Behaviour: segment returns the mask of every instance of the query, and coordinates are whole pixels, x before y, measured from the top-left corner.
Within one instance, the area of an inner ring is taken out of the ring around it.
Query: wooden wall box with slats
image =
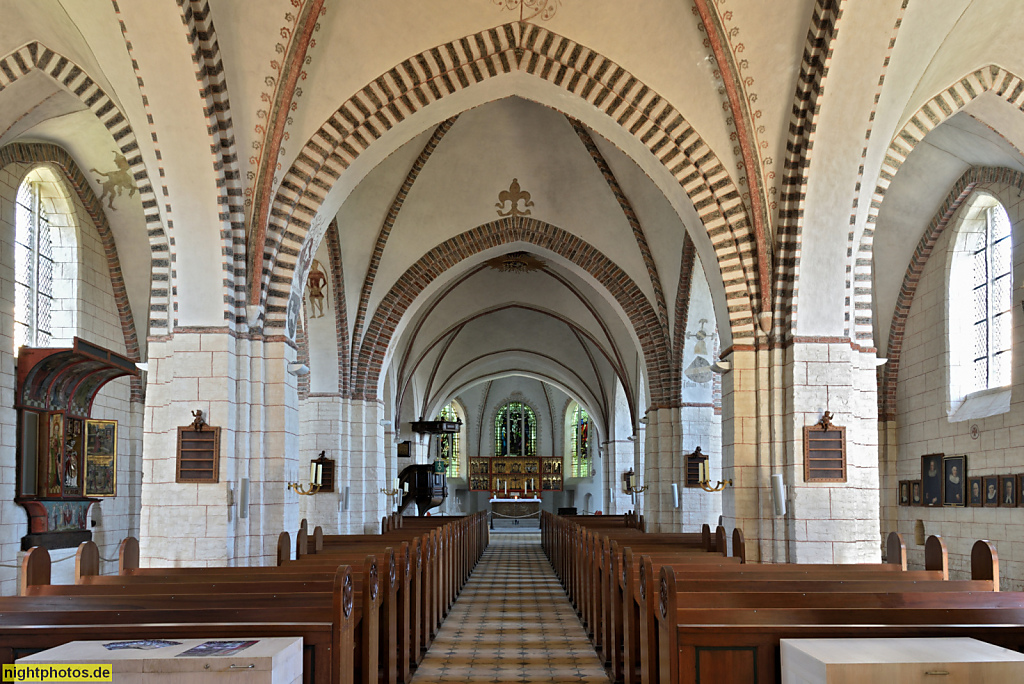
[[[804,427],[803,439],[804,445],[804,481],[809,482],[846,482],[847,478],[845,435],[845,427],[832,425],[831,420],[832,414],[826,411],[822,419],[816,425]]]
[[[193,425],[178,427],[176,483],[219,483],[219,444],[220,428],[194,422]]]

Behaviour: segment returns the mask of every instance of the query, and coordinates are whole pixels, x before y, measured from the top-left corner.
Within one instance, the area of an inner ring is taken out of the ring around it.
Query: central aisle
[[[607,684],[609,680],[594,650],[542,551],[539,533],[496,534],[492,532],[489,545],[427,654],[412,679],[412,684],[480,682],[579,682]]]

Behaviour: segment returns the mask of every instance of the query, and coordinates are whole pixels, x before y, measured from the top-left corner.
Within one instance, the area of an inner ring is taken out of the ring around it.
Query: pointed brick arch
[[[865,228],[857,249],[854,253],[852,298],[857,315],[854,322],[854,340],[861,344],[871,342],[873,335],[873,305],[872,288],[858,285],[858,283],[871,283],[873,262],[870,257],[873,247],[874,227],[887,191],[899,169],[914,149],[928,133],[964,108],[967,104],[982,95],[991,92],[1019,109],[1024,107],[1024,80],[995,64],[973,71],[956,81],[923,104],[895,135],[889,144],[872,197]]]
[[[39,42],[32,42],[0,59],[0,91],[36,70],[46,75],[79,99],[91,110],[110,133],[120,152],[128,161],[140,195],[151,251],[151,280],[149,322],[149,333],[155,335],[171,332],[168,317],[171,298],[169,285],[170,255],[167,234],[161,221],[156,197],[134,133],[127,119],[114,102],[82,68]],[[82,177],[86,188],[89,183]]]
[[[89,215],[102,243],[109,271],[112,290],[123,335],[127,357],[135,361],[141,361],[137,332],[122,273],[114,237],[101,204],[80,169],[67,151],[58,146],[50,144],[29,144],[13,143],[0,148],[0,169],[15,163],[33,166],[47,165],[60,171],[61,177],[76,194]],[[140,376],[132,376],[131,381],[131,401],[143,401],[143,388]]]
[[[887,356],[888,360],[879,379],[879,416],[881,420],[895,420],[897,383],[906,324],[920,278],[936,243],[960,207],[974,192],[980,184],[1003,184],[1020,190],[1024,189],[1024,173],[1003,167],[972,167],[958,179],[925,230],[907,268],[894,310],[888,336]]]
[[[295,273],[300,254],[327,194],[351,163],[388,130],[432,103],[498,75],[521,72],[547,81],[592,104],[645,145],[678,181],[699,214],[718,258],[734,343],[751,343],[755,336],[752,305],[759,297],[756,250],[752,227],[740,195],[725,166],[674,106],[623,68],[586,47],[540,27],[525,23],[508,23],[422,52],[393,67],[348,99],[308,141],[285,176],[272,204],[264,251],[266,260],[259,276],[267,328],[283,330],[291,284],[305,276]]]
[[[525,242],[558,254],[588,273],[609,293],[628,318],[639,341],[645,362],[652,405],[656,408],[678,405],[678,392],[672,392],[670,345],[656,311],[637,284],[616,264],[592,245],[556,226],[526,217],[514,217],[488,223],[454,237],[428,251],[400,277],[381,301],[367,327],[359,352],[353,384],[353,397],[359,399],[376,399],[384,359],[397,326],[418,295],[431,283],[461,261],[482,251],[513,242]]]

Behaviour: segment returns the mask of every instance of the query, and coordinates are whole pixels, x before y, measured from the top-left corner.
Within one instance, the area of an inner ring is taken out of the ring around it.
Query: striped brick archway
[[[149,334],[156,335],[170,333],[171,294],[170,289],[170,254],[167,234],[161,221],[157,199],[134,133],[125,115],[119,110],[114,102],[82,68],[38,42],[31,42],[0,59],[0,92],[20,78],[37,70],[78,98],[90,109],[109,132],[120,153],[127,159],[140,195],[151,252],[151,277],[149,323]]]
[[[312,225],[325,223],[318,213],[329,191],[352,162],[387,131],[430,104],[495,76],[519,72],[540,78],[578,96],[614,120],[650,150],[680,184],[701,218],[717,257],[724,288],[734,343],[750,343],[754,338],[753,304],[759,297],[756,251],[752,227],[739,193],[725,166],[674,106],[620,66],[588,48],[538,26],[519,22],[506,24],[422,52],[393,67],[349,98],[305,144],[273,199],[266,239],[266,260],[259,275],[267,329],[284,329],[290,288],[298,288],[306,273],[295,273],[307,238],[319,239]]]
[[[50,144],[30,144],[12,143],[0,148],[0,169],[12,164],[20,163],[28,166],[47,165],[59,170],[61,176],[74,191],[89,215],[102,243],[109,271],[112,291],[116,305],[125,344],[126,356],[135,361],[141,360],[137,331],[123,277],[114,237],[101,204],[80,169],[67,151],[58,146]],[[140,376],[132,376],[131,381],[131,401],[143,401],[143,388]]]
[[[521,216],[490,222],[451,238],[427,252],[400,277],[381,301],[367,327],[355,364],[353,383],[353,397],[359,399],[376,399],[384,359],[398,325],[414,301],[427,286],[461,261],[482,251],[514,242],[524,242],[556,253],[586,272],[614,299],[630,322],[643,352],[652,406],[669,407],[678,403],[678,392],[671,392],[671,348],[656,311],[637,284],[609,258],[591,245],[562,229],[539,220]]]
[[[906,324],[921,275],[936,243],[958,210],[980,184],[990,184],[997,183],[1024,190],[1024,173],[1003,167],[972,167],[958,179],[925,230],[907,268],[894,310],[889,332],[887,350],[887,363],[882,367],[879,382],[879,420],[895,421],[897,384]]]
[[[864,231],[859,242],[859,248],[853,252],[853,277],[851,294],[857,315],[854,322],[854,340],[859,344],[869,346],[873,338],[872,289],[865,287],[857,287],[857,283],[872,282],[872,260],[857,258],[861,254],[871,254],[873,247],[874,227],[887,191],[900,167],[928,133],[961,110],[970,102],[990,92],[1018,108],[1024,107],[1024,80],[999,66],[991,65],[973,71],[956,81],[923,104],[894,136],[889,144],[870,203]]]

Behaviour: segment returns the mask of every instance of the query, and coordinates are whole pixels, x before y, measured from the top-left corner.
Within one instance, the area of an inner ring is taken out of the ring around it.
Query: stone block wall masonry
[[[898,507],[898,481],[921,479],[921,456],[927,454],[968,455],[968,477],[1024,473],[1024,406],[1019,392],[1024,378],[1024,320],[1014,313],[1013,342],[1013,394],[1009,412],[987,418],[951,423],[947,418],[950,365],[947,328],[956,329],[958,324],[948,320],[948,264],[958,222],[955,216],[938,240],[922,274],[906,323],[897,389],[896,424],[883,426],[891,446],[887,458],[896,465],[887,469],[883,493],[885,523],[897,527],[907,541],[910,564],[923,567],[923,546],[914,545],[915,522],[922,521],[925,535],[938,534],[944,538],[950,552],[950,578],[970,578],[970,548],[978,538],[994,541],[999,554],[1002,590],[1024,591],[1024,508]],[[1024,201],[1003,185],[983,188],[1002,202],[1012,222],[1014,292],[1021,281],[1024,256]],[[972,438],[971,427],[977,425],[977,438]],[[1013,307],[1020,306],[1018,297],[1014,298]]]

